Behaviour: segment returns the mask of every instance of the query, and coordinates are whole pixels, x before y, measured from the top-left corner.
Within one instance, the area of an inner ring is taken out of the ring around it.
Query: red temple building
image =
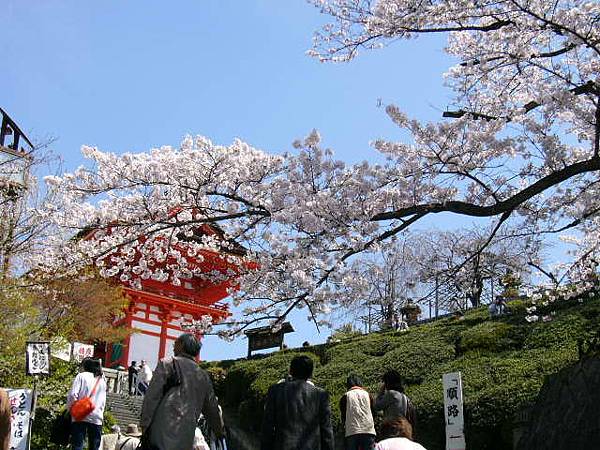
[[[230,240],[226,250],[217,251],[207,250],[200,251],[196,257],[188,256],[186,249],[186,240],[199,239],[207,235],[224,239],[222,231],[216,227],[208,225],[200,225],[191,238],[182,238],[174,246],[185,256],[190,269],[200,269],[203,274],[220,272],[219,281],[210,281],[203,277],[194,277],[181,280],[181,285],[176,286],[167,280],[163,282],[150,279],[141,279],[141,289],[135,289],[126,283],[119,282],[123,287],[128,303],[123,316],[115,320],[114,326],[124,326],[134,331],[121,343],[97,346],[96,355],[103,358],[105,367],[113,368],[118,366],[127,367],[133,361],[145,360],[151,367],[155,367],[159,359],[173,355],[173,341],[186,330],[186,325],[200,320],[205,316],[211,316],[213,324],[221,322],[231,315],[227,304],[222,301],[229,295],[229,290],[236,287],[235,277],[232,273],[239,273],[241,267],[252,268],[256,264],[243,258],[247,250]],[[84,239],[93,239],[94,231],[88,233]]]

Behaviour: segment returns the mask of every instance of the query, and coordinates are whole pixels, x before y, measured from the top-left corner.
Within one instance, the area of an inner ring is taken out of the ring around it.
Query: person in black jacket
[[[130,366],[128,368],[128,385],[129,395],[136,395],[138,380],[137,382],[138,372],[137,361],[132,361]]]
[[[326,391],[313,385],[308,379],[312,376],[313,368],[313,361],[308,356],[297,356],[291,361],[290,370],[291,380],[278,383],[270,387],[267,396],[262,427],[261,440],[261,450],[334,450],[334,442],[329,401],[329,397]]]

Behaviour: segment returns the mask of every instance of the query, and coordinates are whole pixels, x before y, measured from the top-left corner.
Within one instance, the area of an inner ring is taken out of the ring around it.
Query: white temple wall
[[[127,364],[130,365],[132,361],[137,361],[139,363],[143,358],[146,362],[153,370],[156,366],[158,361],[158,357],[160,342],[160,337],[139,333],[135,333],[130,336],[129,346],[129,352]]]

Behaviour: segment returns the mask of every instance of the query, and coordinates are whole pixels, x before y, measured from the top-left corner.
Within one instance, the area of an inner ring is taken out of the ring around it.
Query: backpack
[[[405,395],[406,401],[406,412],[405,417],[411,425],[413,429],[413,433],[414,433],[416,428],[417,422],[417,414],[416,409],[414,405],[408,396]]]
[[[102,376],[98,376],[93,388],[89,396],[85,396],[72,404],[70,410],[71,415],[76,422],[84,420],[88,415],[94,411],[95,405],[92,399],[95,395],[96,390],[98,385],[102,378]]]

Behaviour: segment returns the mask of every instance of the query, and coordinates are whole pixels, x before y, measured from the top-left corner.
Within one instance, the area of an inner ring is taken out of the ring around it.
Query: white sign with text
[[[466,446],[464,434],[463,392],[462,391],[462,381],[460,372],[443,374],[444,406],[444,410],[446,426],[446,450],[464,450]]]
[[[26,342],[26,371],[27,375],[50,375],[50,342]]]
[[[76,342],[73,343],[72,356],[74,361],[80,362],[87,357],[93,357],[94,353],[94,347],[95,346]]]
[[[63,338],[58,337],[51,340],[51,356],[62,360],[67,362],[71,360],[71,344],[67,340]]]
[[[11,431],[9,449],[14,450],[27,450],[28,446],[28,441],[30,429],[30,422],[32,406],[32,390],[28,389],[5,389],[9,397],[11,412]]]

